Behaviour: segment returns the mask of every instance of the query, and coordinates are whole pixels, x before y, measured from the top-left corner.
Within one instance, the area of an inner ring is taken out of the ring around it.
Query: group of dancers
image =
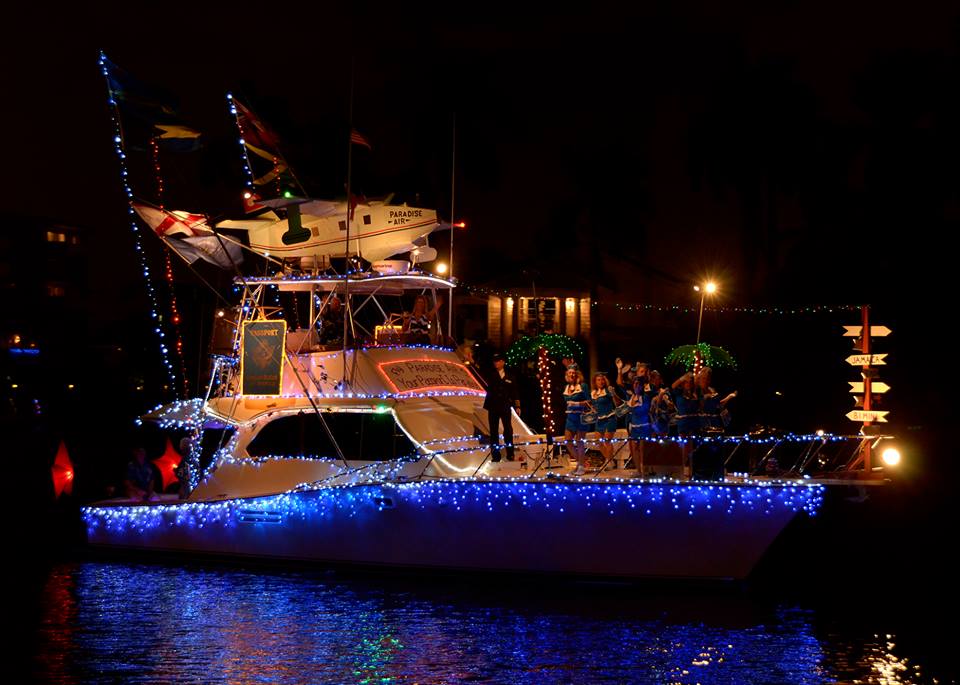
[[[573,361],[568,359],[563,393],[566,409],[564,436],[577,463],[577,475],[584,473],[586,451],[584,439],[587,432],[596,432],[601,439],[600,450],[606,463],[617,469],[619,450],[615,453],[612,440],[617,430],[620,417],[624,417],[629,439],[629,456],[638,472],[642,472],[643,451],[646,440],[665,436],[688,437],[712,433],[721,433],[729,419],[727,405],[737,394],[733,392],[722,398],[711,385],[713,369],[703,366],[697,373],[687,372],[667,388],[660,373],[641,361],[629,366],[617,358],[617,382],[612,386],[604,372],[593,373],[590,385],[586,384],[584,375]],[[688,463],[686,448],[684,454],[685,471]],[[621,457],[624,469],[629,458]]]

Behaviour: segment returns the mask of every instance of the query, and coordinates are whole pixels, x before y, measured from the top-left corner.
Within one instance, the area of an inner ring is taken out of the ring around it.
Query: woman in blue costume
[[[643,455],[645,444],[645,440],[652,437],[653,433],[651,421],[651,408],[653,397],[658,391],[650,384],[645,382],[647,378],[638,376],[634,380],[632,394],[628,403],[631,408],[628,425],[630,454],[638,474],[643,476]]]
[[[577,460],[577,475],[584,473],[584,453],[583,440],[585,432],[581,419],[582,414],[590,409],[590,396],[582,373],[574,367],[568,367],[565,376],[566,384],[563,391],[563,395],[566,405],[566,418],[564,436],[570,452]]]
[[[659,371],[655,370],[650,372],[650,383],[652,394],[650,414],[653,434],[662,437],[668,435],[672,419],[677,412],[668,389],[664,387],[662,377]]]
[[[600,450],[606,461],[610,461],[614,446],[609,441],[613,438],[617,428],[616,406],[623,403],[610,385],[606,375],[602,372],[594,373],[591,394],[591,400],[597,414],[597,421],[595,429],[605,442],[601,443]],[[617,468],[615,460],[612,468]]]
[[[724,425],[721,414],[729,400],[736,396],[736,391],[721,399],[718,392],[711,386],[712,372],[711,367],[704,367],[697,377],[698,392],[702,397],[701,420],[700,428],[702,432],[718,433],[723,431]]]
[[[673,401],[677,409],[677,423],[679,436],[682,440],[686,438],[682,449],[683,472],[684,477],[690,478],[691,470],[689,460],[693,447],[693,443],[689,438],[697,436],[700,431],[701,398],[695,385],[693,372],[688,372],[673,383],[672,388]]]

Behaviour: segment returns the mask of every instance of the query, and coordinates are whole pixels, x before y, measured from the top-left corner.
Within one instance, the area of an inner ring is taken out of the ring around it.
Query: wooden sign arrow
[[[890,386],[882,382],[877,381],[871,383],[871,392],[879,394],[885,393],[890,390]],[[852,393],[861,394],[865,392],[863,382],[848,382],[851,386],[850,392]]]
[[[865,355],[852,355],[846,358],[846,362],[854,366],[877,365],[883,365],[887,364],[884,360],[888,353],[881,353],[883,354]]]
[[[870,326],[870,337],[885,337],[891,334],[892,330],[885,326]],[[844,337],[860,337],[862,330],[862,326],[844,326]]]
[[[855,410],[847,413],[846,417],[853,421],[865,422],[869,421],[886,423],[887,421],[885,417],[890,411],[877,411]]]

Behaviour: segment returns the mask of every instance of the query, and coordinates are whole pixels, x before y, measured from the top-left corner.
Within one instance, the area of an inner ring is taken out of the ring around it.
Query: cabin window
[[[397,425],[392,413],[324,412],[323,417],[347,460],[379,461],[416,454],[416,447]],[[274,420],[264,427],[248,447],[250,456],[293,456],[323,458],[338,458],[337,451],[315,412],[311,410]]]
[[[363,215],[363,224],[366,225],[370,225],[371,223],[371,216],[369,215]]]
[[[342,231],[346,231],[347,229],[346,221],[339,221],[339,229]]]

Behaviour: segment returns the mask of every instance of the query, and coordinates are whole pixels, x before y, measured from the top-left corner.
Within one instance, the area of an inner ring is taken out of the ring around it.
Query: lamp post
[[[709,281],[702,286],[698,285],[694,285],[694,290],[701,293],[697,331],[696,344],[699,345],[700,339],[705,298],[707,294],[713,294],[717,291],[717,286],[715,282]]]

